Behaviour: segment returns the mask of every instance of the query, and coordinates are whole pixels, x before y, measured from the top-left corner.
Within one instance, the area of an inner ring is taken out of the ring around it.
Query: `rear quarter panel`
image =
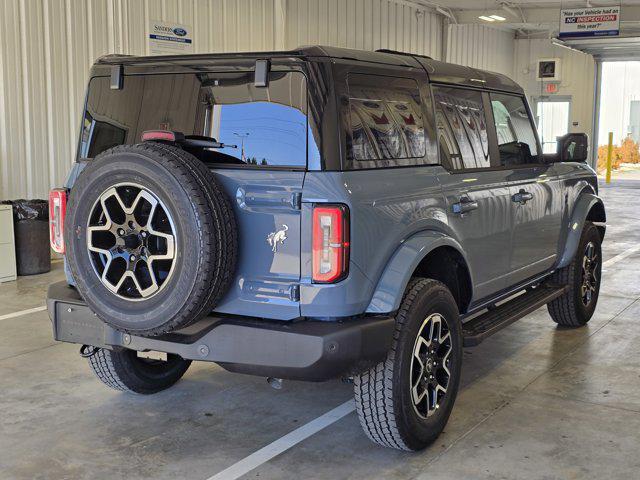
[[[337,317],[361,314],[367,309],[379,280],[390,259],[407,238],[418,232],[427,230],[452,235],[447,223],[445,204],[436,174],[443,167],[435,166],[414,167],[336,172],[307,172],[303,192],[303,211],[301,261],[301,315],[316,317]],[[351,227],[350,275],[343,281],[329,285],[313,284],[311,280],[311,210],[315,202],[345,203],[350,209]]]

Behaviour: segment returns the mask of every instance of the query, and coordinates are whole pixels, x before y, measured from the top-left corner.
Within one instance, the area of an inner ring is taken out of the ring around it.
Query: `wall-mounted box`
[[[538,59],[537,66],[536,78],[540,81],[557,82],[561,82],[561,60],[558,58],[542,58]]]

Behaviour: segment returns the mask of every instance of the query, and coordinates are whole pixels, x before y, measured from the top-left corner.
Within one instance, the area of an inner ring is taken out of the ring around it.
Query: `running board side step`
[[[561,286],[541,285],[526,292],[473,318],[462,325],[464,342],[464,347],[471,347],[477,345],[490,336],[544,305],[559,297],[568,290],[569,286]]]

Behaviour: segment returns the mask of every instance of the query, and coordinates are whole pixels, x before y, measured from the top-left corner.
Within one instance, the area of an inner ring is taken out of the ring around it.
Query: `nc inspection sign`
[[[613,36],[619,35],[620,27],[620,6],[612,6],[608,7],[578,8],[566,9],[562,9],[560,15],[560,23],[559,38],[586,37]]]
[[[193,52],[193,39],[191,26],[187,25],[151,20],[149,24],[149,35],[148,39],[149,45],[149,50],[152,55],[183,54]]]

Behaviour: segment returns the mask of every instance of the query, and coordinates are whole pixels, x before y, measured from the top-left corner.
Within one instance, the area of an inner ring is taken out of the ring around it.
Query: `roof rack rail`
[[[418,57],[425,58],[431,60],[433,60],[433,58],[426,55],[417,54],[399,51],[388,49],[377,49],[376,52],[394,54],[401,55]]]
[[[116,60],[120,58],[124,58],[133,57],[133,55],[124,54],[120,54],[110,53],[111,54],[106,54],[99,57],[95,60],[97,64],[97,62],[113,60]]]

